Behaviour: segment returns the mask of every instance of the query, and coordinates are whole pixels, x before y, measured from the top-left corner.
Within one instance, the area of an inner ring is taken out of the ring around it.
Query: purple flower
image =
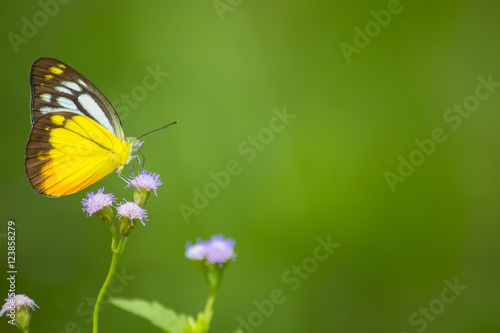
[[[219,263],[221,264],[225,262],[230,259],[235,259],[236,255],[233,250],[235,245],[235,241],[230,238],[225,239],[222,235],[214,235],[211,239],[206,246],[206,257],[209,262],[214,263]]]
[[[207,263],[213,263],[211,264],[219,263],[219,267],[224,263],[230,259],[234,259],[236,255],[233,250],[235,245],[235,241],[229,238],[225,239],[223,235],[214,235],[210,240],[205,242],[198,240],[198,243],[193,245],[189,242],[186,247],[186,257],[190,259],[194,259],[198,260],[207,259]]]
[[[25,307],[26,309],[30,308],[35,311],[35,306],[38,307],[33,300],[23,294],[18,294],[20,295],[15,295],[10,297],[6,299],[6,303],[3,306],[1,311],[0,312],[0,317],[10,309],[15,309],[18,311],[22,308],[20,307]]]
[[[104,208],[104,207],[111,206],[116,198],[111,193],[107,194],[104,194],[104,188],[97,190],[97,193],[91,192],[87,194],[87,198],[82,199],[82,205],[84,206],[83,211],[87,213],[87,217],[88,217]]]
[[[143,171],[136,176],[131,178],[129,182],[125,188],[132,187],[138,191],[142,189],[149,191],[153,190],[155,194],[157,196],[156,189],[163,184],[161,182],[159,179],[159,175],[155,173],[150,173],[145,170],[141,170]]]
[[[144,225],[143,219],[147,220],[147,214],[146,210],[140,207],[137,203],[128,201],[125,201],[122,203],[116,208],[117,212],[117,217],[125,217],[130,218],[131,222],[136,219],[140,220],[140,222]]]
[[[189,241],[186,246],[186,257],[190,259],[200,260],[204,259],[206,255],[205,244],[204,242],[199,243],[192,245]],[[200,240],[197,241],[200,242]]]

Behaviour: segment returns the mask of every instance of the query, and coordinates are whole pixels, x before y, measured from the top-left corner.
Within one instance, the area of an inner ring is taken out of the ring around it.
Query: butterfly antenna
[[[178,123],[178,121],[174,121],[176,122],[171,123],[159,128],[142,135],[136,138],[138,139],[144,136],[152,133],[166,128],[171,125]]]

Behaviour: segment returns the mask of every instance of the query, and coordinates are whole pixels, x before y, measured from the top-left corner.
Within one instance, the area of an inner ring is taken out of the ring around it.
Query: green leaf
[[[115,298],[111,300],[112,304],[124,310],[144,318],[150,321],[154,325],[169,333],[182,333],[183,329],[188,325],[187,319],[185,315],[175,313],[173,310],[167,308],[155,301],[150,302],[139,299],[131,299],[131,300],[119,298]]]

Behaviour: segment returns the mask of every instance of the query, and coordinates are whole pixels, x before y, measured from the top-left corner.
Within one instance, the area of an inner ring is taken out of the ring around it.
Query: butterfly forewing
[[[112,133],[120,140],[125,138],[122,126],[119,117],[111,104],[105,96],[88,80],[82,75],[72,68],[61,61],[51,58],[40,58],[33,63],[30,74],[31,94],[31,120],[33,126],[44,114],[63,112],[69,112],[80,115],[86,116],[94,120]]]

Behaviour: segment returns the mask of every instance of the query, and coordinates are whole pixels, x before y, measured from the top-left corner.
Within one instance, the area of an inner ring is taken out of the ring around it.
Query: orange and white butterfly
[[[44,195],[54,197],[71,194],[81,190],[96,182],[115,170],[120,173],[125,165],[130,162],[143,143],[135,137],[125,137],[122,125],[117,113],[109,101],[89,80],[72,68],[59,60],[48,58],[40,58],[33,63],[30,74],[31,96],[31,117],[32,127],[26,149],[25,169],[31,184],[35,190]]]

